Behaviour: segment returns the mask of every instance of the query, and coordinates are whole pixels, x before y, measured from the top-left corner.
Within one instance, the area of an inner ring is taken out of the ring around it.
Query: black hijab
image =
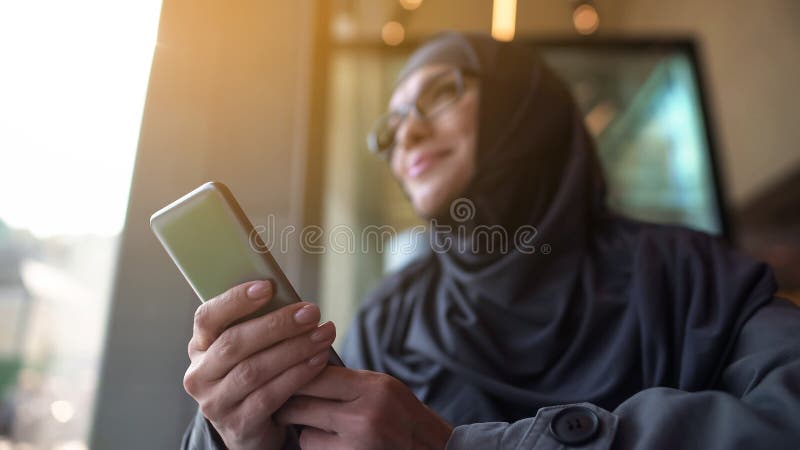
[[[464,195],[474,209],[457,221],[470,229],[500,225],[509,237],[525,227],[536,227],[535,237],[526,241],[525,252],[510,244],[506,251],[483,251],[473,244],[442,247],[434,241],[435,250],[386,279],[364,303],[345,344],[344,357],[350,366],[386,372],[404,381],[416,395],[453,424],[489,421],[510,421],[533,416],[540,407],[586,400],[611,410],[627,398],[647,387],[668,386],[690,391],[713,388],[741,326],[760,306],[771,300],[776,288],[769,269],[732,251],[708,235],[681,228],[640,223],[615,216],[606,209],[604,181],[593,144],[567,88],[530,49],[484,36],[446,33],[425,45],[412,56],[400,78],[424,65],[445,62],[480,72],[480,92],[477,173]]]

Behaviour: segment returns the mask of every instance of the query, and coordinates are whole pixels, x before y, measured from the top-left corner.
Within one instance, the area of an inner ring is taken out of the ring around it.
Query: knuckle
[[[265,411],[271,414],[277,410],[279,406],[276,403],[275,397],[269,392],[262,391],[255,397],[254,402],[254,408],[256,408],[256,411]]]
[[[236,300],[238,296],[238,287],[234,287],[220,294],[218,298],[219,303],[224,304],[230,303]]]
[[[201,412],[205,417],[211,420],[214,420],[219,417],[220,414],[218,401],[215,398],[211,397],[198,402],[198,405]]]
[[[270,330],[273,332],[279,332],[283,329],[287,322],[286,318],[287,314],[279,314],[274,313],[266,315],[266,329]]]
[[[183,380],[183,385],[185,390],[190,396],[195,397],[198,392],[198,381],[194,372],[191,368],[185,372]]]
[[[195,324],[198,328],[203,329],[208,327],[209,323],[210,315],[208,302],[204,302],[206,303],[201,303],[199,307],[195,310],[194,319]]]
[[[187,351],[190,361],[194,362],[200,352],[201,353],[207,351],[210,345],[205,342],[208,339],[204,339],[200,334],[194,334],[190,339],[187,345]]]
[[[240,300],[246,298],[246,290],[248,286],[248,283],[244,283],[233,287],[224,292],[220,296],[220,303],[232,303]]]
[[[250,386],[256,384],[258,381],[259,372],[252,361],[246,360],[241,362],[236,366],[236,370],[234,374],[237,383],[243,386]]]
[[[225,358],[232,358],[235,356],[237,348],[236,341],[237,343],[237,332],[233,329],[229,329],[220,335],[216,342],[217,351],[220,357]]]

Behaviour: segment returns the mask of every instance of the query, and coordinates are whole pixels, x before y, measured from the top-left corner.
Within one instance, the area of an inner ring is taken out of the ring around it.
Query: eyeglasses
[[[429,121],[446,111],[460,99],[465,91],[464,75],[461,69],[455,68],[446,70],[430,78],[417,95],[411,104],[407,104],[383,114],[374,124],[368,136],[368,144],[371,151],[384,159],[389,159],[396,144],[397,133],[409,113],[413,113],[418,120]]]

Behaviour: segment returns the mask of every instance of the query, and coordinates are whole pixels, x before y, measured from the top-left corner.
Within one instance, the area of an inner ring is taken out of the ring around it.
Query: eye
[[[455,83],[449,82],[436,86],[433,91],[432,96],[432,100],[436,101],[444,99],[448,100],[454,98],[457,93],[457,88]]]
[[[451,82],[442,82],[444,83],[439,83],[431,88],[420,100],[426,108],[425,109],[429,111],[436,108],[440,105],[445,104],[453,100],[457,95],[457,87],[455,83]]]
[[[426,115],[434,115],[454,102],[460,94],[460,89],[458,83],[450,76],[446,76],[444,79],[438,80],[428,87],[425,90],[420,96],[417,103],[418,109]]]

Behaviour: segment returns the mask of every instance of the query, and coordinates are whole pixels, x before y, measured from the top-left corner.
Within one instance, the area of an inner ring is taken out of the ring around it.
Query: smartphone
[[[264,307],[234,322],[231,326],[270,312],[301,300],[299,296],[265,245],[229,189],[223,183],[214,181],[202,185],[153,214],[150,219],[151,229],[199,298],[203,303],[236,285],[249,281],[269,279],[273,285],[273,297]],[[342,361],[331,347],[328,364],[343,366]]]

